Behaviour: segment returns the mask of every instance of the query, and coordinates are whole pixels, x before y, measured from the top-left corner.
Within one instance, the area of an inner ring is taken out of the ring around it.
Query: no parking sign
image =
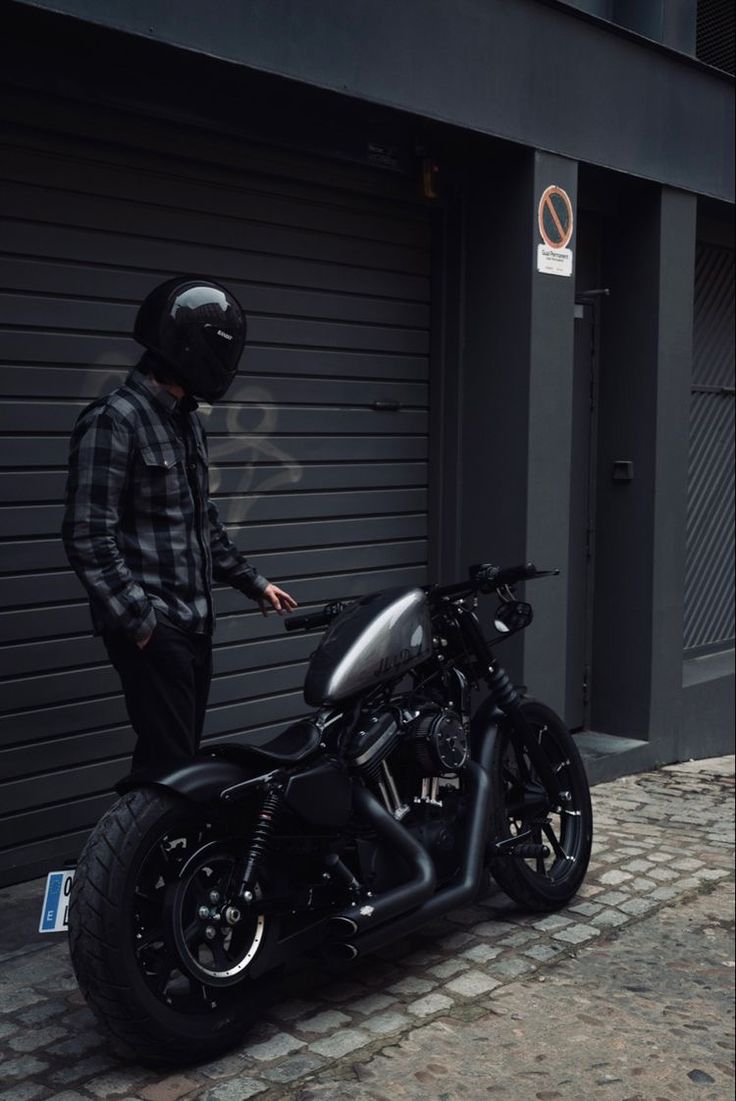
[[[571,239],[574,226],[573,204],[565,189],[553,184],[543,191],[538,207],[538,227],[542,240],[537,249],[537,270],[542,273],[570,277],[572,273],[572,251],[567,247]]]

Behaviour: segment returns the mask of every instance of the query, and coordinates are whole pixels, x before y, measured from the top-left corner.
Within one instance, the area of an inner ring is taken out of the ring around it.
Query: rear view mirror
[[[529,603],[517,601],[502,602],[495,612],[494,621],[494,626],[497,632],[503,634],[514,632],[524,629],[533,621],[533,609]]]

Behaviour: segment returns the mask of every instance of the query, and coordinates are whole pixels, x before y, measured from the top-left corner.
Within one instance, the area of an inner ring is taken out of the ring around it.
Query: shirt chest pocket
[[[183,464],[184,457],[182,452],[169,443],[158,443],[141,447],[140,452],[143,467],[148,472],[154,474],[158,471],[163,474],[167,472],[174,472],[177,466]]]
[[[179,450],[169,443],[154,443],[140,447],[139,482],[139,489],[143,496],[154,502],[162,503],[179,496],[182,481],[186,482],[185,464],[183,450]]]

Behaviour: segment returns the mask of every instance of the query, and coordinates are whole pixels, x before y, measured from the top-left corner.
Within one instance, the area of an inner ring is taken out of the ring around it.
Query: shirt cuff
[[[255,576],[251,576],[242,578],[235,578],[232,582],[233,586],[251,599],[258,600],[270,583],[270,581],[262,575],[256,573]]]

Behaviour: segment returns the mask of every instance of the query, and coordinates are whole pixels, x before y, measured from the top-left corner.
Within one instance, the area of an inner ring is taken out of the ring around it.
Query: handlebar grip
[[[286,631],[306,630],[326,627],[330,622],[332,617],[325,614],[324,610],[320,612],[296,616],[292,616],[286,619],[284,624]]]
[[[501,586],[514,584],[537,577],[540,572],[532,562],[499,570],[494,580],[494,585]]]
[[[478,587],[481,592],[489,593],[499,588],[516,584],[523,581],[559,574],[559,570],[539,570],[534,563],[521,564],[513,567],[501,568],[486,563],[471,567],[469,572],[471,582]]]

